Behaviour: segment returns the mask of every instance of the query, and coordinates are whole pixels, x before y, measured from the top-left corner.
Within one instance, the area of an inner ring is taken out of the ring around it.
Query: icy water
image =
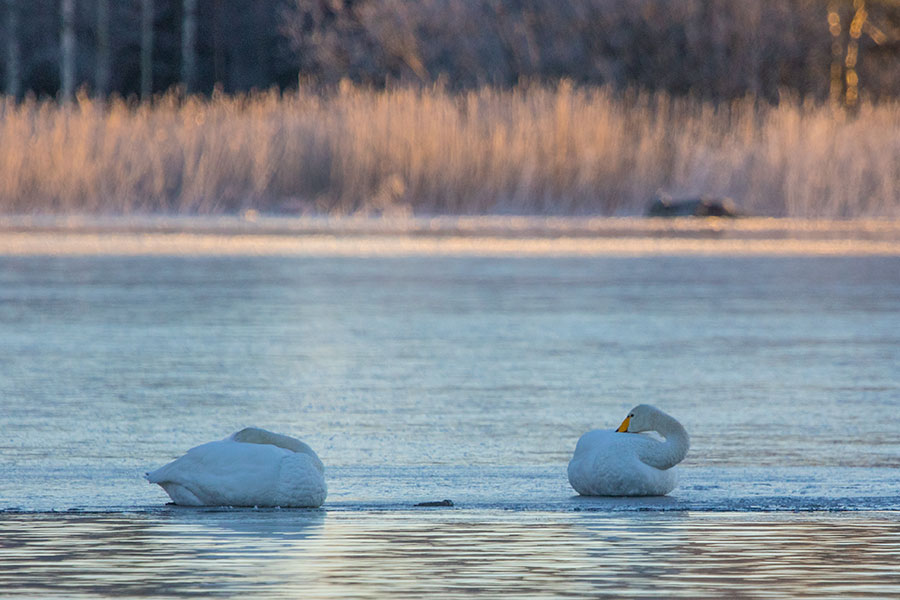
[[[397,597],[495,595],[534,596],[839,597],[900,595],[900,257],[669,257],[505,258],[414,256],[395,258],[310,257],[0,256],[0,597],[91,597],[118,596]],[[325,462],[330,496],[321,510],[207,510],[166,506],[167,496],[141,476],[194,446],[251,424],[302,437]],[[693,437],[678,487],[668,498],[594,499],[576,497],[566,481],[565,466],[581,432],[616,426],[635,403],[652,402],[679,418]],[[452,498],[453,509],[413,508],[414,503]]]

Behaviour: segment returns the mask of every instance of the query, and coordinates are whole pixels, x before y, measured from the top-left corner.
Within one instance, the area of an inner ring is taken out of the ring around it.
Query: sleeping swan
[[[589,496],[650,496],[665,495],[675,487],[677,480],[673,467],[683,460],[689,448],[689,436],[681,424],[671,416],[652,406],[643,404],[635,407],[616,431],[596,430],[584,434],[577,443],[573,457],[568,466],[568,478],[571,485],[579,494]],[[656,431],[664,437],[665,441],[661,442],[648,435],[640,435],[645,431]]]
[[[249,427],[241,430],[220,441],[211,442],[192,448],[182,457],[146,475],[149,482],[160,485],[176,504],[194,506],[319,507],[327,496],[323,465],[316,454],[308,445],[297,439],[258,428]]]

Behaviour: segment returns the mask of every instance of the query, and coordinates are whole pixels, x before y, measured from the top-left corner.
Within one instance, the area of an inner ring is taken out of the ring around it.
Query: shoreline
[[[242,216],[198,217],[154,217],[36,216],[0,217],[0,256],[192,256],[385,257],[440,256],[528,257],[655,256],[900,256],[900,220],[854,220],[848,221],[757,218],[656,219],[636,218],[483,216],[395,218],[272,217],[249,212]]]

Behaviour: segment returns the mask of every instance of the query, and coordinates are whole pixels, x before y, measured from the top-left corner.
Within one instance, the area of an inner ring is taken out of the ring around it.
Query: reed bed
[[[810,218],[900,218],[900,102],[866,104],[851,118],[822,105],[786,100],[774,107],[748,99],[720,105],[650,93],[616,94],[603,88],[581,88],[564,84],[454,93],[440,88],[376,90],[344,84],[330,91],[269,92],[205,99],[168,94],[143,104],[82,98],[70,105],[33,101],[0,103],[0,211],[7,214],[136,213],[218,214],[248,211],[343,215],[476,214],[639,215],[654,194],[732,196],[748,214]]]

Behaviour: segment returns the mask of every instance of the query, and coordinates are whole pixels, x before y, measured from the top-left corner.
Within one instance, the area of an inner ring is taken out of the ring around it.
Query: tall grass
[[[655,193],[731,195],[748,213],[798,217],[900,217],[900,102],[863,106],[857,117],[847,118],[827,107],[787,100],[774,107],[748,100],[718,105],[658,94],[617,95],[603,89],[564,85],[528,86],[510,90],[485,89],[457,94],[437,88],[378,91],[345,85],[331,92],[260,93],[246,96],[215,96],[209,100],[163,96],[151,104],[103,103],[84,98],[69,106],[36,101],[0,104],[0,213],[224,213],[249,209],[336,214],[639,214]]]

